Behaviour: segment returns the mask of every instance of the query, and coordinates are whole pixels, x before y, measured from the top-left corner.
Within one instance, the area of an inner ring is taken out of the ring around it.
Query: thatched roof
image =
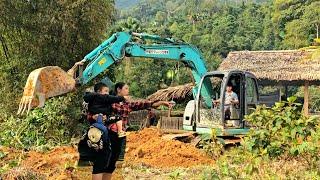
[[[192,90],[193,86],[192,83],[188,83],[190,84],[181,85],[173,87],[169,87],[165,89],[161,89],[156,92],[153,94],[147,97],[148,100],[155,101],[160,101],[158,100],[166,101],[175,100],[179,100],[183,99],[187,97],[191,97],[192,95]]]
[[[220,64],[219,70],[227,70],[238,69],[248,71],[252,73],[260,80],[267,82],[283,82],[284,84],[292,82],[296,84],[301,84],[305,81],[310,81],[311,84],[319,84],[320,80],[320,54],[319,50],[313,49],[308,49],[306,50],[290,50],[268,51],[240,51],[230,52],[225,60]]]

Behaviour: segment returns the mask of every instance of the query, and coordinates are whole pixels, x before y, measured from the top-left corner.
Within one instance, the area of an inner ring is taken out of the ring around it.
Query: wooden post
[[[303,105],[304,109],[304,115],[307,116],[308,116],[309,106],[308,108],[309,100],[309,92],[308,88],[309,86],[309,82],[307,81],[305,81],[304,90],[304,107]]]
[[[288,85],[285,85],[285,97],[287,100],[288,96]]]
[[[281,84],[278,86],[279,94],[279,101],[282,101],[281,95],[282,93],[282,88],[281,90],[282,85]]]
[[[161,129],[162,123],[162,117],[161,115],[157,123],[157,128],[160,129]]]

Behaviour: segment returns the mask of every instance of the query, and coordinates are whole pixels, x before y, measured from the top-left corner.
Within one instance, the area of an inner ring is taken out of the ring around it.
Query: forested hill
[[[272,1],[266,0],[252,1],[248,0],[244,1],[233,0],[227,1],[198,0],[194,1],[178,0],[142,0],[131,8],[127,9],[118,10],[118,20],[116,29],[126,29],[156,33],[160,35],[175,37],[196,45],[206,53],[225,56],[230,50],[253,50],[276,49],[288,49],[297,48],[310,45],[316,36],[317,28],[319,21],[320,2],[317,0],[295,1],[277,0]]]
[[[141,4],[145,4],[150,3],[150,0],[116,0],[115,3],[115,7],[118,9],[127,9],[131,8],[135,6],[139,6]],[[257,3],[266,2],[270,0],[216,0],[215,2],[223,3],[228,4],[238,4],[250,2]],[[176,0],[175,2],[182,4],[187,0],[181,0],[183,1]],[[201,0],[195,0],[196,3],[201,3]],[[166,0],[163,2],[167,2],[171,0]],[[213,1],[211,0],[205,0],[208,1]],[[151,1],[152,3],[152,0]]]
[[[209,70],[215,70],[221,61],[230,51],[245,50],[263,50],[286,49],[295,49],[312,45],[317,33],[317,28],[320,24],[320,4],[319,0],[305,0],[301,1],[289,0],[261,0],[257,1],[245,0],[140,0],[137,5],[130,7],[132,8],[118,10],[117,16],[117,20],[110,33],[118,31],[125,31],[129,30],[139,32],[146,32],[163,36],[176,38],[192,44],[199,48],[204,56]],[[138,84],[145,84],[141,81],[150,82],[158,81],[154,86],[145,86],[145,92],[138,91],[140,86],[136,87],[139,95],[144,96],[157,90],[149,87],[159,87],[161,79],[168,85],[172,82],[164,76],[170,70],[174,70],[174,65],[167,62],[165,67],[159,62],[152,63],[148,62],[134,62],[131,66],[145,72],[146,76],[142,81],[139,75],[139,71],[132,71],[126,76],[122,76],[120,72],[115,75],[121,79],[119,76],[132,82],[141,82]],[[153,68],[151,66],[161,70],[160,75],[155,75]],[[180,77],[188,77],[189,76],[180,71]],[[183,83],[181,78],[178,81],[179,76],[176,76],[178,83]]]

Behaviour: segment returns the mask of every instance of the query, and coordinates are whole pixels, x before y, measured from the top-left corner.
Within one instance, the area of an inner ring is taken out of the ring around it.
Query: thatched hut
[[[259,79],[259,83],[266,85],[285,85],[283,86],[292,85],[299,86],[304,85],[305,89],[304,98],[304,110],[307,115],[308,109],[308,85],[320,85],[320,54],[319,49],[306,49],[304,50],[290,50],[268,51],[240,51],[230,52],[227,57],[222,63],[219,68],[219,70],[225,70],[238,69],[247,71],[251,72]]]

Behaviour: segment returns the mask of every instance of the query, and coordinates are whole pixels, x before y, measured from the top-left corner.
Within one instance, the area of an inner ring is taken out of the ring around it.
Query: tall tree
[[[320,27],[320,2],[318,1],[319,2],[314,2],[310,4],[310,5],[305,8],[305,12],[302,18],[303,18],[312,29],[314,29],[315,35],[316,33],[316,38],[319,39]]]
[[[15,1],[3,0],[0,3],[0,44],[1,48],[0,53],[1,62],[0,67],[0,84],[2,88],[0,90],[1,94],[6,94],[6,97],[0,97],[0,102],[11,102],[5,107],[8,109],[13,109],[21,96],[21,92],[29,73],[33,70],[40,67],[51,65],[59,66],[65,69],[70,68],[75,62],[80,60],[90,51],[98,45],[105,36],[106,30],[110,27],[114,20],[114,5],[113,1],[98,0],[94,1],[80,0],[49,1],[41,0],[31,0],[27,1],[19,0]]]

